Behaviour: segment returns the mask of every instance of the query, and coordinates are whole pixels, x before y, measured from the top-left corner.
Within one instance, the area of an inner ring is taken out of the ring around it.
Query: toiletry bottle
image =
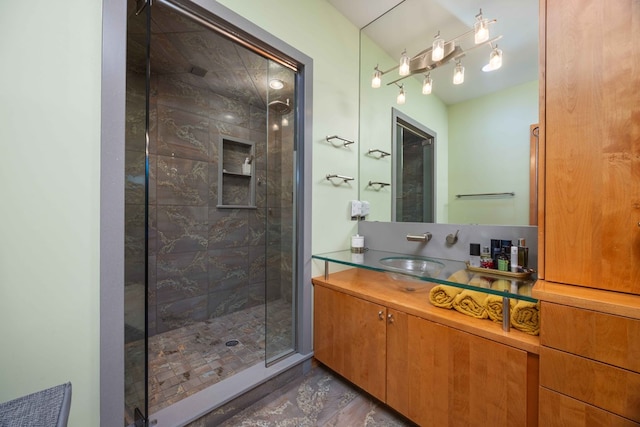
[[[511,272],[516,273],[517,273],[519,268],[518,259],[519,251],[518,246],[511,246],[510,251],[510,268]]]
[[[469,265],[473,267],[480,267],[480,244],[476,243],[471,243],[470,246],[470,250]]]
[[[242,174],[245,175],[251,175],[251,168],[250,159],[248,158],[246,158],[244,163],[242,165]]]
[[[486,268],[490,269],[494,268],[494,264],[493,259],[491,256],[490,250],[489,246],[483,246],[482,249],[481,254],[480,265],[482,268]]]
[[[506,248],[503,247],[497,257],[498,262],[497,267],[498,270],[503,271],[509,271],[509,257],[506,252]]]
[[[496,269],[498,268],[498,255],[499,255],[501,251],[500,240],[496,239],[491,239],[491,256],[493,260],[493,268]]]
[[[526,243],[525,238],[519,238],[518,241],[518,265],[523,268],[528,268],[528,247],[526,247]]]
[[[364,253],[365,251],[364,240],[364,236],[359,236],[361,235],[357,234],[351,237],[351,252],[354,253]]]

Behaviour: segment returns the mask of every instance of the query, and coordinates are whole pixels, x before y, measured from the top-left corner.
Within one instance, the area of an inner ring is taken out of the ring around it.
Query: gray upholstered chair
[[[66,427],[68,420],[70,410],[71,398],[71,383],[70,382],[40,391],[2,403],[0,403],[0,427]]]

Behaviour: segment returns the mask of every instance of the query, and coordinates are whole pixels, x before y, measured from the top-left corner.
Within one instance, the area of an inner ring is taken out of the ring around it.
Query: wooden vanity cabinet
[[[386,307],[357,298],[316,285],[314,292],[314,352],[317,359],[341,375],[380,400],[385,402],[386,394],[385,376],[386,368]]]
[[[314,281],[314,343],[316,359],[421,426],[537,426],[538,359],[536,355],[391,308],[370,302],[324,286]]]

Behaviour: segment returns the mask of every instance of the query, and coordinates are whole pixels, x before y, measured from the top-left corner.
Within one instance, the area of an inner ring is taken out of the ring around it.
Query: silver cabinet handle
[[[388,314],[388,322],[390,323],[394,323],[394,319],[393,314]]]
[[[378,314],[378,316],[380,320],[384,320],[384,313],[383,311],[379,311]]]

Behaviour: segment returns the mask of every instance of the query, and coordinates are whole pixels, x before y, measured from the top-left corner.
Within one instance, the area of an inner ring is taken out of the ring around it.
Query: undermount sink
[[[442,262],[427,258],[414,256],[394,256],[379,259],[380,264],[384,266],[386,274],[396,282],[405,282],[403,283],[394,283],[405,291],[417,291],[427,289],[433,286],[434,284],[421,279],[426,278],[437,277],[445,266]]]

